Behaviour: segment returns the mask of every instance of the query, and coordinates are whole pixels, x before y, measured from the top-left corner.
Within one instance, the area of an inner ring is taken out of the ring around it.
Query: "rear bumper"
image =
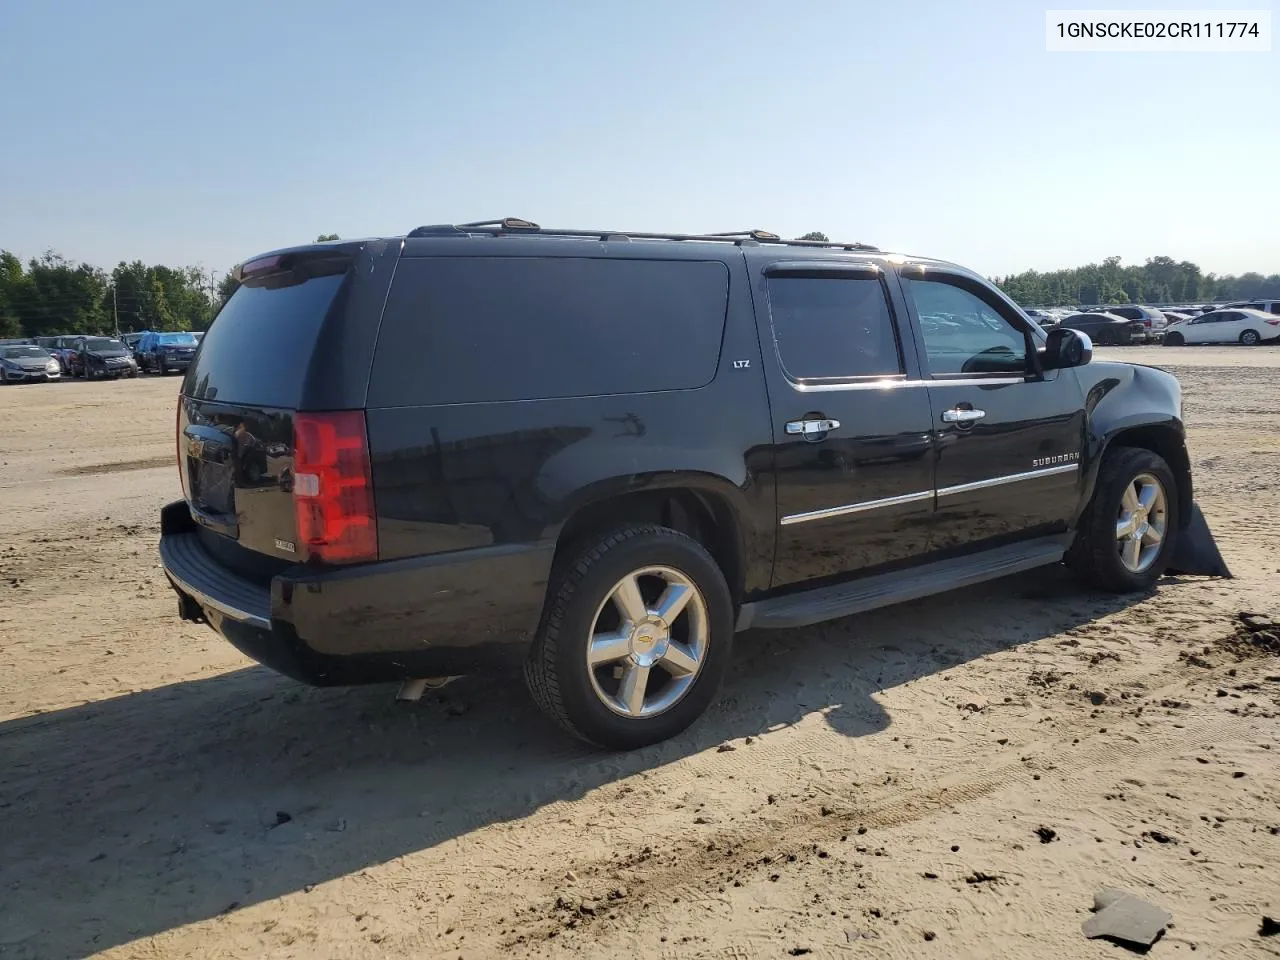
[[[202,544],[185,502],[179,501],[163,508],[160,553],[165,572],[178,597],[181,618],[208,624],[247,656],[296,680],[315,685],[344,685],[502,669],[519,663],[540,617],[554,547],[538,545],[503,546],[324,570],[293,566],[266,584],[244,578],[216,562]]]

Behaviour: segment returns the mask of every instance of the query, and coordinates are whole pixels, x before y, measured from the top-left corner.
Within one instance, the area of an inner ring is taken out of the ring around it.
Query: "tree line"
[[[1205,273],[1194,263],[1161,256],[1150,258],[1143,265],[1121,266],[1121,257],[1113,256],[1094,264],[1048,272],[1031,271],[989,278],[1015,301],[1026,307],[1065,307],[1131,303],[1166,304],[1265,299],[1280,299],[1280,273],[1267,276],[1256,272],[1247,272],[1237,276]],[[796,239],[828,241],[826,233],[811,231]]]
[[[1119,257],[1104,258],[1103,263],[1049,272],[1030,271],[991,279],[1015,301],[1026,307],[1083,306],[1131,303],[1172,304],[1254,299],[1280,299],[1280,273],[1268,276],[1255,272],[1222,276],[1202,272],[1198,265],[1164,256],[1149,258],[1142,266],[1122,266]]]
[[[198,268],[120,262],[110,273],[88,264],[72,262],[51,251],[24,264],[12,252],[0,250],[0,338],[30,337],[68,333],[102,334],[146,330],[204,330],[219,306],[233,293],[237,284],[230,271],[218,279]],[[1243,299],[1280,299],[1280,273],[1267,276],[1255,272],[1221,276],[1204,272],[1194,263],[1161,256],[1148,259],[1143,265],[1122,266],[1119,257],[1107,257],[1101,263],[1048,272],[1029,271],[990,279],[1021,305],[1039,307],[1131,303],[1188,303]],[[826,235],[815,230],[798,239],[827,240]],[[322,234],[318,241],[337,240],[337,234]]]
[[[52,250],[25,263],[8,250],[0,250],[0,338],[20,338],[74,333],[107,334],[146,330],[173,331],[205,329],[219,306],[232,294],[238,284],[230,271],[220,277],[199,268],[144,264],[140,261],[120,262],[110,273],[96,266],[70,261]],[[336,234],[323,234],[317,240],[339,240]]]

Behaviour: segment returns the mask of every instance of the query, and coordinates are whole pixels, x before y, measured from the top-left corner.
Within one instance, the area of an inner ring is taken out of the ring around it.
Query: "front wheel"
[[[1178,531],[1179,508],[1176,481],[1165,459],[1144,448],[1121,447],[1110,450],[1100,469],[1094,495],[1079,522],[1075,539],[1067,559],[1077,574],[1090,585],[1110,592],[1123,593],[1148,590],[1163,573],[1171,558]]]
[[[1185,345],[1185,339],[1182,333],[1176,332],[1165,334],[1163,341],[1163,346],[1181,346]]]
[[[1239,340],[1242,345],[1249,346],[1255,346],[1262,340],[1257,331],[1251,330],[1241,332]]]
[[[725,579],[713,558],[698,542],[672,529],[646,523],[622,528],[582,544],[553,577],[549,606],[525,665],[526,682],[540,708],[567,731],[594,744],[615,749],[632,749],[671,738],[694,722],[708,707],[728,664],[734,631],[732,599]]]

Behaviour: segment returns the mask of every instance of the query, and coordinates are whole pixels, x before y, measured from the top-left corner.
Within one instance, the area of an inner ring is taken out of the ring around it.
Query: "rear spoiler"
[[[315,248],[269,254],[242,263],[234,269],[233,276],[239,283],[247,285],[276,287],[293,285],[314,277],[344,272],[354,260],[361,247],[357,246],[351,249]]]

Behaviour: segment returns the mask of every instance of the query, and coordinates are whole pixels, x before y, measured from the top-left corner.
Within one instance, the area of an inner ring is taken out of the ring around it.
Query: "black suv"
[[[517,661],[542,709],[572,733],[606,747],[634,747],[675,735],[705,710],[728,663],[736,630],[798,627],[1066,560],[1089,582],[1108,591],[1146,590],[1164,571],[1228,575],[1193,498],[1178,382],[1160,369],[1092,360],[1089,338],[1073,330],[1040,331],[999,291],[973,272],[931,259],[887,255],[868,245],[783,241],[766,232],[697,236],[550,230],[511,220],[414,229],[407,237],[293,247],[239,266],[240,287],[215,318],[183,382],[177,409],[178,455],[185,499],[163,508],[160,553],[184,620],[205,621],[252,658],[309,684],[332,685],[456,675]]]
[[[187,369],[198,347],[198,342],[191,332],[148,332],[141,337],[134,348],[134,354],[140,368],[144,371],[165,375],[171,371],[182,371]]]

